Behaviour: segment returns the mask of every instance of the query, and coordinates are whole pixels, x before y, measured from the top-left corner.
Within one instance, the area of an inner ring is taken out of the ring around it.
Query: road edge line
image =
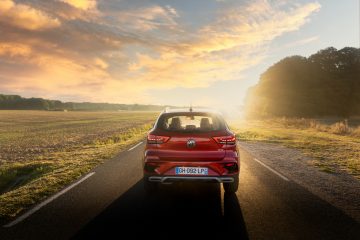
[[[127,150],[127,151],[131,151],[143,143],[142,141],[140,142],[134,146]]]
[[[286,181],[290,181],[289,179],[280,173],[270,167],[261,161],[255,158],[252,159],[254,160],[260,164],[264,167],[266,168],[281,178]]]
[[[9,228],[19,223],[27,218],[57,198],[73,188],[84,181],[89,178],[95,174],[95,172],[91,172],[79,180],[54,195],[50,197],[44,201],[37,205],[33,208],[26,212],[22,215],[18,217],[18,218],[7,224],[3,225],[4,228]]]

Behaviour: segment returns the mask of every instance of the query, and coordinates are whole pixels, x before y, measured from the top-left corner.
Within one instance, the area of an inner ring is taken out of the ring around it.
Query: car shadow
[[[125,236],[130,236],[133,238],[148,236],[154,238],[165,238],[169,239],[180,238],[190,238],[197,237],[201,238],[209,237],[213,238],[218,237],[234,236],[238,239],[248,239],[246,228],[237,196],[234,194],[224,194],[222,203],[221,189],[219,184],[194,183],[178,183],[170,185],[162,185],[156,193],[149,195],[144,192],[143,187],[143,181],[141,180],[117,199],[101,213],[79,231],[74,237],[74,239],[94,239],[103,238],[106,236],[115,236],[115,238],[121,238]]]

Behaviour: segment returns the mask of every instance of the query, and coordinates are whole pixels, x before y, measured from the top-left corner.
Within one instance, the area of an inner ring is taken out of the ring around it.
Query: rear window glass
[[[222,130],[225,128],[225,124],[220,117],[214,114],[198,113],[174,113],[170,114],[163,114],[159,119],[157,126],[159,128],[166,131],[183,132],[206,132]]]

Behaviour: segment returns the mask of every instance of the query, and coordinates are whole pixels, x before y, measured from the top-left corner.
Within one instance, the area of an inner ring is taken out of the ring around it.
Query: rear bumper
[[[148,176],[148,181],[153,182],[163,183],[180,182],[192,181],[201,182],[206,182],[225,183],[230,183],[234,182],[234,177],[230,177],[210,176],[150,176],[149,178]]]
[[[232,175],[239,173],[240,167],[237,159],[230,159],[232,160],[227,159],[226,161],[206,162],[182,162],[160,161],[148,161],[144,163],[144,174],[151,176],[162,177],[168,177],[172,176],[177,177],[188,177],[188,175],[186,176],[177,175],[175,171],[176,167],[203,167],[208,168],[208,176],[189,176],[194,178],[203,177],[232,177]]]

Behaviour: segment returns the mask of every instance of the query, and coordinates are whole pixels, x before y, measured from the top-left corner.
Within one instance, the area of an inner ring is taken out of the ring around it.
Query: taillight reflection
[[[159,144],[166,143],[170,138],[171,137],[165,136],[149,135],[147,137],[147,143],[150,144]]]

